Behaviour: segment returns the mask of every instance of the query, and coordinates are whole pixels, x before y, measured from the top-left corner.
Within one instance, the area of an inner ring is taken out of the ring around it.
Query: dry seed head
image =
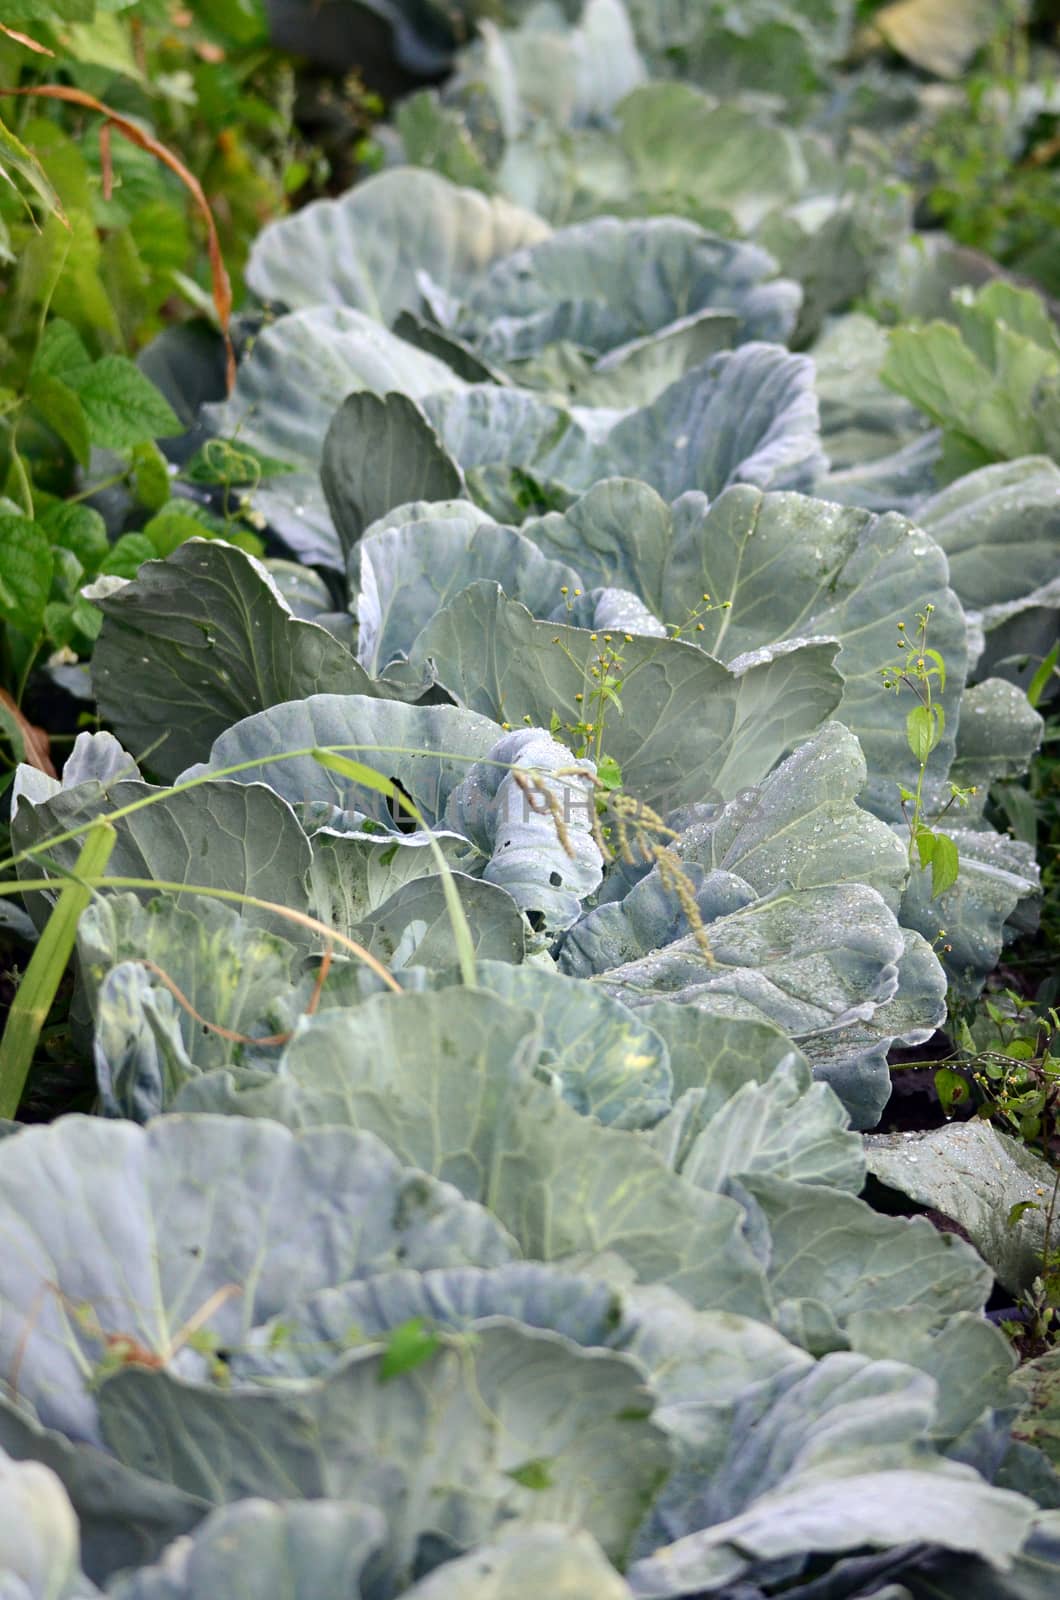
[[[540,778],[513,769],[513,776],[518,786],[526,798],[530,809],[539,815],[549,814],[555,828],[558,840],[567,857],[574,860],[576,855],[559,800],[553,790]]]
[[[655,850],[655,862],[664,886],[675,895],[692,931],[697,946],[709,966],[714,967],[716,963],[703,922],[701,912],[695,897],[694,886],[680,861],[669,848],[662,847]]]
[[[618,845],[618,854],[626,865],[634,865],[636,860],[630,843],[628,826],[626,813],[621,807],[617,807],[614,802],[619,796],[610,796],[610,809]]]
[[[594,808],[590,827],[592,836],[605,863],[609,864],[614,861],[614,856],[604,836],[600,817]]]

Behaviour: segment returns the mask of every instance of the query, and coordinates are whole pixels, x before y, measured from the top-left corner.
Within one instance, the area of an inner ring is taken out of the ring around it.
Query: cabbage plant
[[[925,72],[954,73],[983,19],[965,0],[856,8],[843,0],[442,6],[373,2],[408,70],[450,78],[403,101],[381,138],[383,171],[261,230],[246,272],[256,303],[230,394],[202,408],[202,428],[258,452],[263,472],[244,494],[266,554],[204,538],[84,590],[99,620],[91,687],[102,730],[80,732],[58,777],[22,765],[11,782],[11,839],[29,934],[76,943],[70,1046],[92,1077],[91,1105],[48,1126],[0,1126],[0,1593],[13,1599],[539,1600],[695,1600],[1046,1600],[1060,1580],[1055,1360],[1022,1367],[986,1307],[1031,1292],[1050,1251],[1049,1166],[984,1123],[882,1133],[893,1050],[925,1048],[1037,915],[1038,871],[1032,848],[992,825],[990,785],[1020,778],[1039,746],[1056,622],[1055,334],[1046,306],[1003,282],[967,295],[929,252],[911,286],[907,198],[877,137],[920,92],[848,57],[887,45]],[[941,886],[917,844],[926,826],[954,852]],[[891,331],[895,290],[932,310]],[[943,51],[931,17],[959,17],[963,43]],[[85,869],[84,838],[107,840],[106,872]]]

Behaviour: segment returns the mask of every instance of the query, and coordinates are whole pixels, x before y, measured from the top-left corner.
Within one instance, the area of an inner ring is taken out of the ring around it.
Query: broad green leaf
[[[958,730],[955,756],[950,774],[953,781],[967,788],[976,787],[978,792],[956,815],[981,816],[991,784],[996,780],[1021,777],[1028,769],[1041,741],[1043,726],[1040,714],[1032,708],[1022,690],[1001,678],[989,678],[967,689],[961,700],[961,722]]]
[[[648,404],[627,413],[555,406],[524,391],[479,385],[428,397],[423,405],[443,444],[487,509],[498,509],[510,499],[520,472],[568,493],[586,490],[602,477],[618,475],[640,478],[670,499],[694,488],[714,497],[732,483],[751,483],[763,488],[808,490],[823,467],[811,362],[773,345],[753,343],[717,354],[673,382]]]
[[[459,1559],[449,1562],[408,1591],[409,1600],[539,1600],[539,1596],[592,1595],[593,1600],[632,1600],[633,1593],[587,1533],[540,1526],[530,1530],[510,1532],[497,1542]]]
[[[469,503],[456,501],[406,507],[370,527],[351,558],[351,576],[355,579],[358,628],[358,658],[371,673],[382,674],[391,663],[409,655],[420,631],[440,608],[470,584],[485,578],[498,582],[508,597],[520,601],[536,616],[550,616],[564,606],[564,594],[582,585],[574,567],[549,559],[522,533],[493,524],[483,512]]]
[[[153,512],[160,511],[170,498],[171,484],[168,463],[157,445],[152,441],[145,441],[133,448],[131,459],[132,463],[132,485],[137,504]]]
[[[780,890],[707,923],[705,931],[713,960],[709,961],[692,933],[681,934],[668,944],[598,974],[604,989],[633,1008],[663,1000],[680,1005],[693,1005],[721,1015],[767,1021],[780,1028],[811,1054],[819,1035],[831,1046],[828,1075],[843,1090],[840,1063],[848,1070],[863,1061],[866,1077],[875,1079],[879,1040],[853,1036],[827,1039],[855,1019],[868,1020],[893,998],[904,940],[893,914],[875,891],[859,885],[837,885],[797,891]],[[851,1073],[855,1100],[879,1101],[875,1082],[858,1091],[858,1072]],[[931,1027],[938,1019],[938,997],[921,1019]],[[578,971],[573,959],[566,959],[567,971]]]
[[[0,176],[13,187],[17,187],[15,180],[16,176],[43,202],[48,211],[64,219],[63,208],[59,197],[42,164],[4,122],[0,120]]]
[[[668,387],[653,402],[619,421],[606,438],[612,472],[642,479],[671,500],[688,490],[701,490],[712,498],[734,483],[747,483],[766,489],[808,491],[826,463],[821,452],[812,363],[770,344],[749,343],[732,352],[721,352]]]
[[[111,549],[104,520],[98,511],[89,506],[73,502],[56,502],[41,509],[38,520],[54,545],[71,551],[77,558],[87,575],[94,574]]]
[[[417,1159],[482,1203],[514,1233],[525,1256],[547,1261],[575,1254],[602,1255],[610,1251],[630,1264],[642,1281],[669,1284],[694,1304],[766,1316],[759,1269],[740,1230],[741,1211],[729,1200],[697,1190],[670,1172],[639,1136],[581,1116],[531,1075],[541,1049],[532,1014],[488,994],[461,989],[370,999],[351,1012],[325,1012],[302,1030],[285,1052],[282,1076],[262,1088],[219,1073],[188,1085],[180,1103],[299,1122],[341,1122],[374,1130],[405,1159]]]
[[[258,1596],[262,1600],[288,1600],[292,1596],[361,1594],[360,1582],[377,1563],[386,1541],[386,1521],[377,1509],[353,1502],[326,1500],[273,1504],[261,1499],[248,1499],[234,1506],[220,1508],[206,1518],[190,1539],[177,1542],[159,1563],[122,1576],[107,1591],[113,1600],[198,1600],[201,1595]]]
[[[296,1136],[270,1122],[228,1118],[162,1118],[145,1130],[124,1122],[70,1116],[47,1128],[25,1132],[6,1144],[0,1183],[0,1224],[6,1244],[0,1274],[0,1345],[5,1373],[20,1350],[19,1393],[35,1405],[41,1420],[75,1440],[100,1443],[96,1397],[87,1380],[107,1355],[106,1335],[119,1334],[138,1342],[168,1364],[181,1364],[188,1320],[198,1318],[224,1344],[240,1343],[250,1327],[297,1304],[307,1292],[417,1258],[424,1264],[497,1263],[510,1257],[507,1237],[490,1217],[423,1173],[406,1170],[376,1139],[334,1128]],[[309,1231],[292,1254],[288,1224],[297,1214]],[[95,1198],[91,1207],[78,1198],[88,1181]],[[112,1223],[122,1218],[121,1238],[116,1240]]]
[[[1055,543],[1060,522],[1060,466],[1042,455],[991,465],[958,479],[919,508],[916,521],[942,548],[948,560],[951,582],[966,608],[977,610],[1015,599],[1040,587],[1055,576]]]
[[[615,1352],[585,1351],[557,1336],[499,1318],[467,1344],[448,1338],[424,1362],[381,1383],[386,1351],[376,1345],[350,1355],[327,1375],[287,1390],[232,1391],[182,1384],[170,1374],[129,1368],[103,1384],[99,1405],[109,1446],[127,1465],[161,1464],[168,1480],[218,1502],[247,1497],[359,1500],[387,1510],[389,1554],[401,1589],[439,1538],[452,1553],[476,1546],[504,1528],[557,1520],[593,1533],[614,1561],[620,1561],[672,1457],[667,1439],[650,1417],[651,1401],[638,1364]],[[532,1461],[549,1462],[549,1486],[526,1489],[513,1474]]]
[[[673,1166],[689,1183],[720,1193],[730,1179],[759,1173],[792,1181],[825,1184],[857,1193],[865,1179],[860,1136],[847,1130],[848,1118],[840,1100],[826,1084],[813,1084],[810,1069],[793,1053],[763,1082],[745,1082],[721,1108],[707,1117],[701,1117],[702,1092],[691,1091],[653,1131],[652,1144],[663,1154],[673,1151]]]
[[[45,327],[33,359],[32,374],[50,377],[64,382],[76,390],[87,377],[92,368],[92,358],[76,328],[63,318],[52,318]]]
[[[845,1477],[817,1479],[807,1472],[805,1479],[762,1499],[764,1503],[702,1532],[688,1534],[637,1564],[631,1572],[639,1594],[660,1600],[720,1587],[759,1565],[766,1572],[772,1563],[812,1550],[828,1555],[870,1547],[892,1547],[896,1525],[910,1540],[979,1556],[995,1568],[990,1581],[1010,1567],[1031,1529],[1031,1501],[990,1485],[968,1469],[919,1461],[910,1451],[910,1466],[888,1471],[873,1470],[869,1464]],[[909,1592],[899,1588],[893,1600]]]
[[[444,449],[428,418],[410,395],[394,392],[381,397],[366,393],[349,395],[334,413],[324,439],[320,471],[322,485],[343,553],[348,556],[363,532],[395,507],[413,501],[448,501],[466,492],[460,469]]]
[[[145,904],[132,894],[115,894],[95,901],[81,919],[78,931],[81,978],[96,1027],[97,1080],[106,1111],[144,1121],[166,1108],[180,1082],[161,1083],[133,1044],[145,1022],[138,1003],[130,1013],[128,987],[105,981],[119,964],[149,961],[183,994],[186,1004],[165,1004],[159,978],[141,965],[133,989],[153,993],[173,1022],[172,1053],[180,1058],[180,1078],[228,1064],[242,1053],[238,1041],[223,1034],[265,1036],[281,1033],[296,1020],[281,1009],[283,993],[295,983],[301,931],[292,927],[295,944],[247,923],[234,907],[203,900],[188,905],[164,895]],[[196,1014],[216,1027],[207,1029],[196,1018]],[[158,1031],[148,1018],[150,1032]]]
[[[895,452],[924,434],[925,419],[909,401],[883,384],[878,376],[889,346],[887,330],[866,313],[854,312],[834,318],[810,347],[816,369],[816,383],[821,419],[822,441],[833,471],[859,467]]]
[[[590,908],[568,933],[557,954],[561,970],[573,977],[590,978],[657,956],[688,937],[704,966],[710,966],[704,949],[691,935],[696,919],[704,931],[717,921],[754,903],[756,897],[751,886],[737,875],[722,871],[706,872],[695,863],[683,868],[684,883],[675,882],[672,874],[642,860],[627,870],[637,881],[623,894],[624,880],[612,877],[604,903]]]
[[[676,1007],[662,1001],[638,1009],[637,1018],[651,1027],[666,1043],[674,1085],[674,1101],[691,1089],[697,1090],[697,1114],[706,1117],[720,1109],[745,1082],[765,1082],[781,1064],[791,1057],[802,1061],[801,1053],[779,1029],[763,1023],[714,1015],[692,1007]]]
[[[959,326],[940,321],[897,328],[891,335],[889,352],[881,374],[884,381],[908,397],[951,435],[958,446],[971,446],[990,461],[1051,453],[1036,406],[1039,388],[1060,375],[1060,346],[1041,305],[1033,294],[996,281],[975,293],[962,289],[954,291],[953,304]]]
[[[461,186],[489,194],[493,188],[489,171],[479,155],[463,119],[455,108],[442,104],[437,90],[427,89],[404,96],[394,111],[394,130],[399,137],[405,158],[411,167],[436,171]]]
[[[143,1123],[167,1109],[184,1084],[200,1073],[183,1035],[190,1021],[202,1038],[214,1037],[211,1025],[224,1026],[206,1013],[194,1017],[170,989],[172,961],[156,970],[147,967],[141,955],[115,965],[98,977],[93,1005],[95,1019],[92,1046],[100,1108],[107,1114]],[[247,1026],[254,1027],[257,1019],[249,1017]]]
[[[170,794],[114,822],[118,838],[108,869],[110,877],[136,877],[248,895],[304,912],[310,847],[289,805],[262,784],[248,785],[221,780]],[[144,783],[93,779],[36,802],[19,800],[12,827],[12,844],[19,850],[33,849],[40,854],[19,866],[20,878],[39,878],[50,855],[68,871],[75,865],[81,836],[51,847],[44,843],[49,835],[85,825],[95,818],[158,793]],[[243,914],[250,924],[290,937],[291,923],[272,911],[244,905]],[[38,916],[40,895],[32,896],[31,908]],[[240,840],[238,851],[225,844],[225,840]]]
[[[816,1076],[831,1085],[848,1110],[853,1125],[860,1129],[875,1127],[891,1095],[892,1083],[888,1062],[894,1044],[910,1047],[926,1044],[947,1018],[947,974],[932,944],[911,928],[900,926],[903,946],[897,962],[897,984],[889,999],[875,1006],[870,1015],[854,1015],[839,1027],[803,1037],[802,1046],[812,1062]]]
[[[577,1110],[613,1127],[649,1127],[669,1110],[673,1087],[666,1044],[646,1021],[598,990],[558,973],[530,965],[516,966],[491,959],[478,963],[478,985],[517,1005],[528,1008],[541,1018],[542,1042],[540,1070],[556,1083],[565,1100]]]
[[[389,326],[402,309],[416,309],[420,303],[419,275],[425,271],[446,294],[460,293],[467,281],[497,258],[545,236],[549,230],[542,220],[500,198],[492,199],[422,170],[405,168],[371,177],[335,201],[324,201],[266,227],[255,241],[247,269],[248,284],[261,299],[276,301],[290,308],[325,304],[355,308]]]
[[[635,90],[619,107],[620,142],[632,169],[635,187],[652,202],[650,210],[673,210],[675,198],[683,211],[690,203],[698,212],[730,212],[741,229],[748,231],[774,207],[796,197],[806,180],[804,161],[796,135],[734,105],[719,106],[689,84],[652,83]]]
[[[1008,1217],[1015,1203],[1026,1200],[1047,1208],[1054,1183],[1054,1173],[1028,1146],[977,1119],[918,1134],[871,1135],[865,1142],[869,1169],[880,1182],[957,1221],[1009,1291],[1017,1295],[1041,1272],[1045,1219],[1042,1210],[1028,1210],[1012,1224]]]
[[[503,1315],[531,1328],[548,1329],[586,1348],[622,1350],[642,1363],[660,1403],[655,1416],[674,1437],[695,1439],[706,1379],[716,1407],[731,1407],[745,1388],[787,1369],[808,1369],[811,1358],[765,1324],[726,1312],[695,1311],[673,1291],[618,1283],[618,1263],[605,1263],[604,1277],[521,1260],[493,1268],[463,1268],[393,1273],[316,1292],[286,1325],[268,1324],[252,1332],[250,1348],[233,1356],[233,1371],[242,1380],[317,1376],[341,1361],[343,1336],[355,1324],[367,1339],[379,1339],[413,1317],[439,1330],[470,1331],[485,1320]]]
[[[776,269],[771,257],[755,246],[729,241],[673,217],[629,221],[606,217],[569,227],[498,261],[469,288],[455,329],[490,361],[524,361],[564,339],[597,357],[609,354],[608,369],[623,361],[623,346],[664,334],[670,326],[708,311],[728,313],[738,319],[733,342],[759,338],[782,344],[792,330],[801,294],[789,280],[769,281]]]
[[[937,719],[927,705],[917,705],[907,714],[906,723],[907,738],[910,749],[918,764],[926,764],[928,758],[936,745],[940,731]]]
[[[320,694],[276,705],[236,723],[216,739],[207,764],[187,770],[186,777],[253,760],[255,764],[236,776],[243,783],[266,785],[291,804],[320,802],[336,810],[362,813],[393,832],[396,823],[388,802],[373,790],[324,767],[310,752],[331,747],[398,782],[432,825],[442,818],[451,793],[465,778],[474,762],[488,757],[504,731],[490,719],[449,705],[416,706],[359,695]],[[307,754],[283,760],[286,752],[306,750]]]
[[[92,443],[108,449],[122,451],[144,442],[181,433],[181,423],[160,392],[130,361],[118,356],[104,356],[74,382],[68,376],[66,381],[75,389],[83,410]]]
[[[70,1442],[62,1433],[40,1427],[23,1397],[18,1403],[4,1396],[0,1398],[0,1448],[13,1460],[38,1463],[58,1476],[76,1512],[80,1526],[81,1564],[90,1578],[101,1584],[120,1570],[158,1559],[169,1544],[196,1526],[210,1508],[207,1503],[146,1475],[131,1470],[93,1446]]]
[[[403,885],[348,932],[395,972],[407,966],[434,969],[451,967],[457,950],[450,903],[440,876],[423,876]],[[474,954],[481,953],[503,962],[521,963],[525,954],[525,924],[514,899],[501,888],[459,872],[451,873],[451,885],[469,931],[468,944],[469,972],[474,972]]]
[[[948,1319],[941,1328],[932,1326],[929,1313],[915,1310],[868,1312],[857,1313],[849,1320],[847,1331],[853,1348],[877,1360],[899,1359],[933,1377],[938,1386],[938,1411],[930,1433],[936,1448],[948,1450],[979,1422],[986,1408],[1006,1405],[1008,1381],[1017,1359],[1010,1343],[996,1326],[975,1314],[963,1311]]]
[[[876,889],[888,904],[897,909],[908,872],[905,854],[891,830],[856,803],[866,784],[866,762],[856,737],[838,721],[824,724],[758,786],[733,798],[717,816],[706,822],[693,821],[674,846],[684,861],[697,863],[705,869],[738,873],[761,896],[785,885],[800,889],[840,882],[858,882]]]
[[[0,1534],[0,1570],[10,1594],[30,1600],[86,1600],[98,1591],[81,1575],[78,1520],[59,1479],[48,1467],[32,1461],[21,1463],[0,1454],[0,1490],[7,1513]]]
[[[475,133],[485,132],[481,125],[494,107],[508,139],[546,124],[551,127],[579,127],[604,121],[627,92],[646,77],[627,9],[619,0],[587,0],[584,5],[568,5],[548,13],[528,13],[523,6],[508,7],[500,26],[484,18],[479,37],[461,55],[456,103],[464,106]],[[487,106],[479,111],[476,101],[484,88]]]
[[[860,1199],[835,1189],[750,1174],[741,1184],[768,1223],[772,1245],[769,1270],[770,1285],[778,1303],[778,1323],[791,1339],[806,1329],[817,1331],[823,1348],[839,1348],[839,1334],[849,1317],[865,1310],[916,1308],[937,1328],[958,1311],[982,1312],[993,1277],[975,1250],[953,1233],[940,1233],[924,1218],[908,1219],[878,1214]]]
[[[40,525],[22,516],[6,512],[0,515],[0,618],[10,626],[33,635],[40,627],[49,595],[53,569],[53,556],[48,535]]]
[[[959,854],[957,845],[950,836],[936,831],[933,835],[934,845],[931,857],[932,883],[932,898],[936,899],[956,882],[959,870]]]
[[[82,399],[68,384],[43,372],[39,372],[31,376],[28,389],[29,398],[35,411],[45,423],[67,446],[78,463],[83,467],[88,468],[91,446],[89,425]]]
[[[634,1565],[631,1576],[638,1592],[654,1596],[690,1594],[698,1582],[714,1592],[742,1573],[768,1572],[767,1562],[800,1551],[893,1547],[901,1538],[887,1521],[896,1506],[919,1494],[929,1498],[930,1507],[909,1514],[939,1520],[940,1540],[959,1550],[968,1532],[947,1520],[962,1499],[983,1511],[979,1550],[1004,1571],[1028,1531],[1031,1501],[987,1487],[974,1471],[937,1457],[927,1443],[935,1415],[935,1386],[931,1378],[896,1362],[844,1352],[828,1354],[807,1371],[789,1367],[741,1398],[732,1413],[705,1410],[701,1454],[692,1471],[677,1477],[664,1489],[639,1548],[651,1553]],[[851,1516],[844,1509],[870,1487],[882,1502]],[[937,1485],[940,1505],[934,1503],[932,1485]]]
[[[313,856],[310,880],[310,898],[313,914],[329,925],[346,930],[364,921],[404,885],[438,874],[437,859],[427,834],[419,830],[408,834],[370,833],[323,827],[311,833]],[[476,853],[465,838],[454,832],[434,829],[431,836],[452,868],[466,871],[474,866]]]
[[[131,748],[153,750],[147,760],[152,769],[171,781],[191,762],[207,758],[213,741],[234,722],[264,708],[316,691],[372,694],[373,685],[357,662],[323,627],[295,618],[267,573],[257,561],[224,542],[193,539],[179,546],[165,562],[148,561],[132,582],[96,599],[105,620],[93,657],[93,683],[101,712]]]

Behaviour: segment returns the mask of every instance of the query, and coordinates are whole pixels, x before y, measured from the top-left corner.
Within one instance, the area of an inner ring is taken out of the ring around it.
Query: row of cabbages
[[[947,988],[974,997],[1012,933],[1034,925],[1034,851],[986,822],[988,787],[1024,772],[1042,734],[1021,684],[1056,636],[1057,470],[1049,455],[1010,460],[1012,396],[960,415],[936,353],[964,337],[1000,385],[1033,372],[1047,453],[1052,325],[1037,302],[1001,279],[949,300],[977,263],[907,238],[902,198],[858,118],[901,117],[905,87],[811,63],[836,96],[777,111],[786,48],[807,48],[844,6],[795,21],[781,2],[755,7],[754,39],[775,25],[773,83],[709,80],[725,100],[648,72],[676,59],[611,0],[590,0],[583,17],[541,7],[514,31],[486,27],[443,92],[406,103],[386,141],[393,169],[262,232],[248,270],[266,317],[245,340],[234,393],[205,412],[204,427],[265,459],[247,500],[287,553],[261,564],[223,541],[196,542],[92,591],[105,616],[92,674],[106,733],[81,735],[59,782],[19,769],[13,843],[71,868],[91,818],[116,812],[115,880],[80,919],[75,1028],[96,1069],[101,1114],[8,1133],[0,1144],[0,1594],[133,1600],[538,1600],[716,1596],[724,1600],[1048,1600],[1060,1582],[1060,1505],[1051,1356],[1021,1369],[983,1309],[996,1284],[1012,1298],[1040,1269],[1044,1222],[1047,1168],[983,1123],[908,1138],[870,1135],[889,1095],[888,1050],[926,1042],[945,1018]],[[927,767],[927,806],[976,788],[947,826],[960,847],[959,877],[940,901],[910,860],[898,789],[916,787],[902,698],[880,676],[920,611],[946,667],[943,736]],[[874,1210],[860,1196],[867,1173],[958,1220],[966,1236]],[[929,347],[890,338],[881,319],[939,311]],[[336,936],[321,989],[322,924]]]

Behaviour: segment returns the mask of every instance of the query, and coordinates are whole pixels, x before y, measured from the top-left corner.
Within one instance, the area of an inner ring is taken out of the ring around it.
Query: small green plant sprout
[[[624,679],[621,643],[632,636],[624,635],[617,642],[614,632],[592,633],[590,637],[600,648],[585,670],[582,688],[574,697],[583,714],[575,722],[564,722],[554,711],[551,719],[550,730],[554,737],[565,733],[578,759],[592,758],[598,768],[604,763],[603,744],[608,710],[613,706],[622,715],[621,691]],[[575,666],[580,665],[560,635],[552,640]],[[574,597],[581,593],[575,589]]]
[[[919,768],[915,791],[899,785],[902,813],[909,831],[909,866],[917,859],[922,870],[931,867],[933,899],[939,897],[957,881],[960,859],[955,841],[937,826],[954,805],[963,806],[977,792],[975,787],[964,789],[951,782],[947,801],[931,816],[924,805],[924,783],[930,757],[941,741],[945,726],[945,711],[935,694],[945,691],[946,667],[943,655],[927,643],[934,606],[929,603],[916,616],[916,632],[909,638],[905,622],[898,622],[897,648],[904,654],[882,670],[883,687],[899,696],[905,688],[914,695],[918,703],[909,711],[906,721],[907,744]]]
[[[1008,989],[996,995],[985,997],[971,1026],[965,1019],[955,1022],[954,1033],[967,1078],[980,1097],[979,1115],[997,1122],[1010,1134],[1026,1142],[1040,1144],[1044,1160],[1051,1161],[1053,1144],[1060,1131],[1060,1055],[1053,1052],[1060,1033],[1060,1017],[1054,1007],[1043,1013],[1035,1003]]]
[[[1060,1193],[1060,1169],[1047,1200],[1043,1190],[1041,1201],[1028,1200],[1020,1201],[1010,1209],[1007,1220],[1010,1227],[1014,1227],[1027,1211],[1044,1211],[1044,1235],[1041,1272],[1018,1298],[1017,1304],[1023,1315],[1022,1320],[1011,1319],[1001,1323],[1002,1330],[1016,1344],[1024,1357],[1034,1357],[1054,1346],[1060,1333],[1060,1249],[1054,1237],[1058,1197]]]

